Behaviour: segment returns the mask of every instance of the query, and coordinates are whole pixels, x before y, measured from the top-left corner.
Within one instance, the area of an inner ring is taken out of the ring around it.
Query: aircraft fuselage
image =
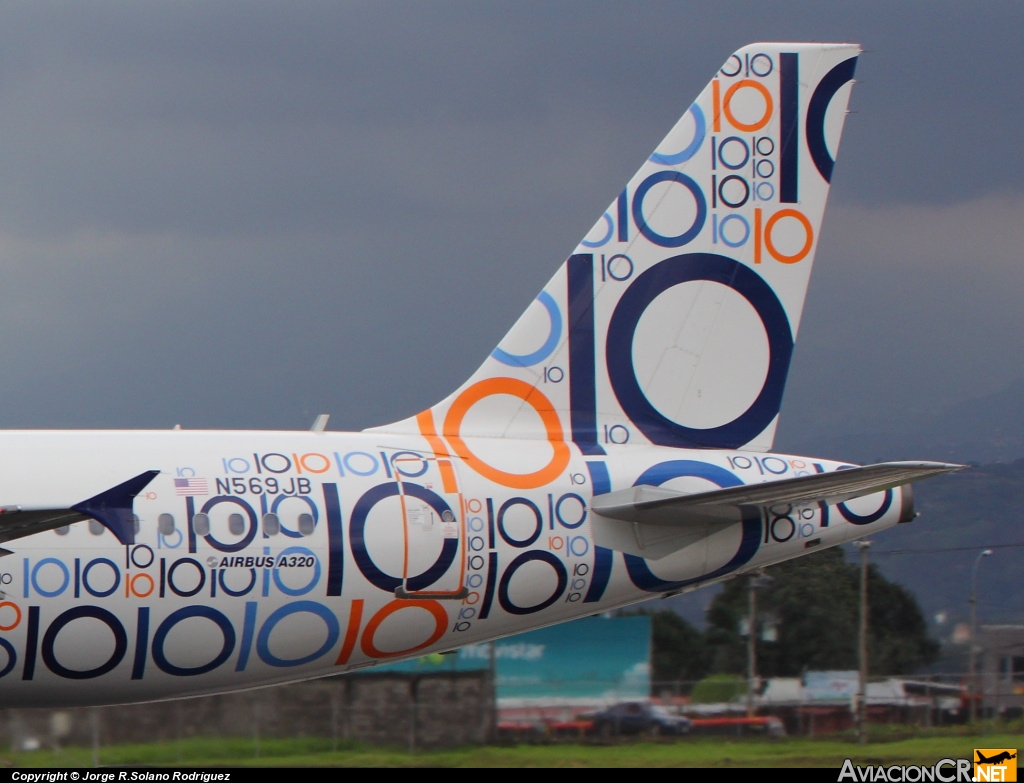
[[[585,456],[572,444],[473,438],[460,442],[460,455],[433,448],[428,439],[377,433],[52,431],[0,434],[0,495],[25,508],[73,505],[148,469],[160,472],[133,501],[138,521],[134,544],[123,545],[97,521],[83,521],[6,544],[14,552],[0,560],[0,705],[114,703],[195,695],[320,676],[453,648],[687,589],[864,535],[908,517],[908,501],[900,487],[833,506],[785,507],[707,523],[670,556],[652,560],[595,545],[591,497],[643,483],[689,493],[835,471],[842,463],[762,453],[606,444],[606,457]]]

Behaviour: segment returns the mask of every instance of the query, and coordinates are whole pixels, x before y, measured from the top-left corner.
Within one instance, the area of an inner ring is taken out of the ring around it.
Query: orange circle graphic
[[[370,620],[365,627],[361,642],[361,650],[368,656],[375,658],[385,658],[401,656],[426,648],[437,642],[445,633],[448,621],[447,613],[437,600],[394,600],[382,607]],[[396,612],[409,607],[419,607],[431,613],[435,620],[436,627],[434,632],[429,639],[422,643],[405,650],[390,652],[379,651],[374,644],[373,637],[383,621]]]
[[[132,594],[138,597],[147,597],[152,593],[155,587],[154,581],[152,577],[145,573],[140,573],[131,577],[130,581]],[[136,585],[140,579],[144,579],[148,581],[149,585],[148,590],[144,592],[139,591]]]
[[[331,467],[331,463],[327,457],[319,453],[307,453],[298,458],[298,459],[302,467],[311,473],[320,474],[328,471]],[[307,458],[311,457],[322,459],[322,466],[318,469],[310,466],[307,462]]]
[[[8,631],[12,630],[20,624],[22,617],[22,613],[18,605],[9,601],[0,602],[0,608],[8,606],[14,609],[16,616],[16,618],[12,624],[8,625],[0,625],[0,631]]]
[[[807,256],[813,246],[813,228],[809,220],[799,211],[792,209],[783,209],[772,215],[765,224],[764,233],[765,244],[770,254],[778,261],[789,264],[799,262]],[[777,221],[785,217],[791,217],[797,219],[802,225],[805,231],[806,239],[802,248],[796,253],[792,255],[785,255],[778,252],[772,241],[772,231]]]
[[[445,417],[444,435],[458,456],[477,473],[501,485],[518,489],[531,489],[540,487],[554,480],[568,466],[570,459],[570,450],[564,439],[564,435],[559,418],[550,401],[536,387],[517,379],[500,377],[482,380],[466,389],[451,405]],[[543,422],[548,442],[553,450],[552,458],[544,467],[532,473],[520,474],[503,471],[484,462],[471,451],[459,433],[463,419],[473,405],[485,398],[501,394],[517,397],[533,407]]]
[[[734,84],[726,91],[723,101],[723,111],[730,124],[741,131],[752,132],[763,128],[770,120],[774,109],[772,96],[768,89],[762,84],[750,79],[744,79]],[[754,123],[748,124],[738,121],[732,113],[730,105],[731,100],[735,93],[743,87],[749,87],[758,91],[765,100],[765,110],[761,119]]]

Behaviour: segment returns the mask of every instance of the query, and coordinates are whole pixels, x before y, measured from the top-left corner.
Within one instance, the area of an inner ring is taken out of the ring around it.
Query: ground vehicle
[[[648,734],[654,736],[677,736],[689,733],[693,723],[687,717],[672,714],[662,706],[641,702],[622,702],[586,717],[593,722],[592,732],[599,736],[606,737],[622,735]]]

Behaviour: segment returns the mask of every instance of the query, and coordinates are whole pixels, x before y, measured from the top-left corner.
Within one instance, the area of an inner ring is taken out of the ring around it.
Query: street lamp
[[[867,642],[868,620],[868,601],[867,588],[868,564],[867,553],[873,542],[862,540],[853,542],[854,546],[860,551],[860,606],[859,629],[859,671],[857,729],[859,743],[863,744],[867,741],[866,722],[867,718],[866,703],[866,687],[868,675],[868,659]]]
[[[972,570],[970,601],[970,620],[971,626],[969,658],[970,706],[970,723],[975,722],[977,709],[976,700],[978,689],[976,670],[976,655],[977,619],[976,614],[977,592],[977,574],[979,565],[982,559],[993,554],[993,550],[985,549],[979,553],[974,562]]]

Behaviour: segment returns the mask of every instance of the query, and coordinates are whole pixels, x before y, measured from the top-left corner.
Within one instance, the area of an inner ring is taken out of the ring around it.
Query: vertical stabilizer
[[[571,440],[586,454],[600,454],[616,443],[648,443],[680,447],[768,449],[772,443],[859,51],[855,44],[751,44],[731,56],[624,188],[477,372],[451,396],[415,417],[377,430],[441,436],[456,454],[465,450],[463,439],[475,436],[544,439],[559,452]]]

